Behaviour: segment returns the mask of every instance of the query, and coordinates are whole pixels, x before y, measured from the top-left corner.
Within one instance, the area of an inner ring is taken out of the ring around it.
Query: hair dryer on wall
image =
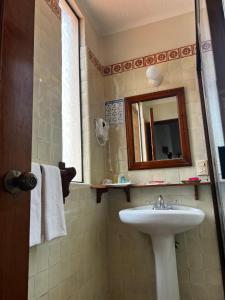
[[[109,135],[109,123],[103,119],[101,118],[99,118],[95,120],[95,131],[97,140],[100,146],[105,146],[107,141],[108,141]]]

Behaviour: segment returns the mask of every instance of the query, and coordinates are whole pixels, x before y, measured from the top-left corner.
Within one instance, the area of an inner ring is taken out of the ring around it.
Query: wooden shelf
[[[131,202],[130,197],[130,188],[134,186],[132,185],[131,185],[124,187],[120,187],[101,185],[92,185],[91,187],[92,189],[96,189],[96,201],[97,203],[101,203],[102,194],[106,193],[110,189],[120,189],[124,190],[124,191],[126,195],[127,202]]]
[[[191,186],[194,188],[195,196],[195,200],[199,200],[199,186],[210,185],[212,184],[210,182],[206,182],[196,183],[192,182],[194,183],[188,183],[182,184],[184,183],[174,184],[164,184],[150,185],[152,184],[146,185],[136,184],[132,184],[128,186],[123,187],[119,186],[101,185],[102,184],[96,185],[92,185],[91,188],[96,190],[96,201],[97,203],[101,203],[102,194],[108,192],[110,188],[111,189],[119,189],[124,191],[126,195],[126,198],[127,202],[131,202],[130,191],[131,189],[138,188],[146,188],[165,187],[184,187]]]

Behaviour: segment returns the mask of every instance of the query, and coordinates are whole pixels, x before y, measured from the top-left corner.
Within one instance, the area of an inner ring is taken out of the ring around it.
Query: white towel
[[[31,192],[30,214],[30,247],[41,243],[41,191],[42,181],[40,165],[36,163],[32,163],[31,171],[37,178],[37,185]]]
[[[61,177],[59,168],[54,166],[46,165],[42,165],[42,179],[43,181],[42,198],[44,218],[44,234],[45,240],[51,240],[60,236],[63,236],[67,234],[66,229],[64,209],[63,198]]]

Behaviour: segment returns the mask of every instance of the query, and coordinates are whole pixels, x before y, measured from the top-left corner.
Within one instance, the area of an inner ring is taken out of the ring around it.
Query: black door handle
[[[22,172],[15,170],[10,170],[6,175],[4,178],[4,186],[7,192],[14,194],[23,191],[29,191],[35,188],[37,184],[37,179],[35,175],[33,173],[27,172],[22,173]]]

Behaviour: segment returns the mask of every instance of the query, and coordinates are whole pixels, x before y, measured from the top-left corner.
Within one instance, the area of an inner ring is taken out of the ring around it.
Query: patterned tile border
[[[87,50],[88,52],[88,56],[90,60],[97,69],[102,73],[103,73],[103,68],[100,62],[96,57],[94,53],[88,48]]]
[[[202,42],[201,48],[202,52],[207,52],[212,51],[212,44],[210,40]]]
[[[174,49],[165,51],[159,53],[153,54],[146,56],[132,59],[127,61],[121,62],[111,65],[106,66],[102,66],[100,62],[96,57],[92,51],[88,48],[88,55],[91,61],[102,74],[102,75],[107,76],[133,70],[139,68],[147,67],[148,66],[163,63],[174,60],[180,59],[191,56],[196,55],[196,44],[192,44]],[[212,51],[211,41],[203,41],[202,44],[202,52]]]
[[[59,18],[61,18],[61,10],[59,6],[59,0],[45,0],[48,5],[51,9],[54,14]]]

